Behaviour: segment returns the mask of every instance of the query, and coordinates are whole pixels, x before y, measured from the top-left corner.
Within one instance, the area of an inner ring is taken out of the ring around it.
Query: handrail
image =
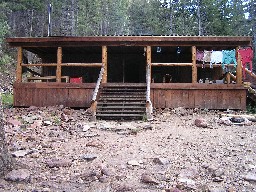
[[[152,116],[153,110],[152,103],[150,97],[150,86],[151,82],[150,73],[150,65],[147,65],[146,76],[146,82],[147,86],[146,95],[146,108],[147,118],[148,120],[152,120]]]
[[[91,102],[97,101],[96,100],[98,92],[100,86],[104,71],[104,67],[101,67],[101,70],[97,81],[96,86],[93,93],[92,101]]]
[[[253,73],[253,72],[246,68],[243,69],[245,69],[245,73],[246,72],[252,77],[256,79],[256,74]]]

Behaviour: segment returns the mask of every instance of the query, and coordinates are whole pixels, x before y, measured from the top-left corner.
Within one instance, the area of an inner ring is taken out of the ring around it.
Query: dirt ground
[[[38,192],[57,191],[114,192],[118,191],[151,192],[209,191],[214,192],[256,191],[256,122],[246,125],[228,125],[220,120],[220,114],[227,112],[194,109],[188,110],[183,108],[160,110],[154,111],[154,120],[149,122],[145,121],[106,121],[100,120],[90,123],[88,114],[84,109],[76,110],[59,106],[40,108],[34,107],[5,109],[6,125],[5,129],[8,146],[18,165],[16,172],[11,172],[4,178],[0,179],[0,191],[29,191]],[[204,126],[195,126],[195,119],[203,120]],[[231,113],[241,113],[239,112],[227,111]]]

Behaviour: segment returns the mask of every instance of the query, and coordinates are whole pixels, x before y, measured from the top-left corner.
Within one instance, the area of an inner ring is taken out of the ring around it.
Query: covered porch
[[[211,69],[209,63],[202,64],[196,60],[196,56],[197,50],[206,50],[237,49],[242,46],[251,46],[251,37],[217,37],[175,36],[103,36],[101,37],[62,37],[28,38],[11,38],[7,39],[9,45],[18,48],[16,81],[14,85],[14,105],[24,107],[33,105],[38,106],[61,105],[69,107],[96,107],[95,101],[99,100],[101,88],[113,84],[144,84],[146,88],[145,95],[146,108],[150,111],[150,107],[159,108],[172,108],[176,107],[218,109],[246,109],[246,90],[242,84],[242,72],[241,61],[237,53],[237,65],[233,64],[228,65],[235,70],[236,79],[232,73],[223,71],[222,64],[214,64]],[[33,63],[25,62],[24,50],[34,53],[41,59],[41,63]],[[21,76],[24,70],[29,71],[32,75],[28,77]],[[35,72],[32,68],[40,68],[39,72]],[[204,83],[199,83],[202,79]]]

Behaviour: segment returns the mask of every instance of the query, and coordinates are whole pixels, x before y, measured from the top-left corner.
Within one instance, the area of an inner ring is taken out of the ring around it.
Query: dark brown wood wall
[[[222,85],[214,84],[209,84],[165,83],[151,83],[151,97],[154,108],[174,108],[178,107],[193,108],[222,109],[246,109],[246,89],[239,85],[233,84],[220,84]],[[53,82],[49,83],[14,83],[14,105],[23,107],[34,106],[46,106],[63,105],[69,107],[90,107],[92,95],[95,87],[95,83],[74,84],[68,83],[58,83]]]
[[[24,107],[33,106],[46,106],[63,105],[69,107],[90,107],[92,95],[95,87],[95,83],[74,84],[60,83],[51,82],[49,83],[14,83],[14,106],[20,106]]]
[[[179,83],[175,84],[169,83],[171,84],[151,84],[151,98],[154,108],[174,108],[178,107],[193,108],[219,109],[237,109],[246,110],[246,89],[239,85],[233,84],[228,84],[230,85],[225,84],[221,85],[211,84],[183,84]]]

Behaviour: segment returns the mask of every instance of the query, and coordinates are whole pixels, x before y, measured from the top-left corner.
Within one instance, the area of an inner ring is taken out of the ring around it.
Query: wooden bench
[[[51,80],[56,80],[56,76],[46,76],[42,77],[28,77],[27,80],[29,82],[33,81],[33,82],[38,80],[42,82],[49,82]],[[69,81],[69,76],[61,76],[61,79],[64,79],[67,84]]]

